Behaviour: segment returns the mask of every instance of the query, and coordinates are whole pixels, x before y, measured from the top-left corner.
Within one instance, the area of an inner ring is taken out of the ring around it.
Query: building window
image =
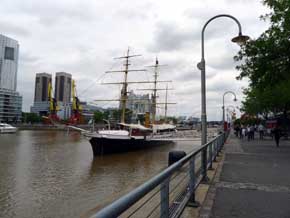
[[[46,77],[42,77],[42,96],[41,100],[43,101],[47,101],[48,99],[48,78]]]
[[[14,60],[14,48],[10,47],[5,47],[5,50],[4,59],[13,60]]]
[[[58,100],[63,102],[64,100],[64,85],[65,77],[64,76],[60,76],[60,84],[59,95],[59,99]]]

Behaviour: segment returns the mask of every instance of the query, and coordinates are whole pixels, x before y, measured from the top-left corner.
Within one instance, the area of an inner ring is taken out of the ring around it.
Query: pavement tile
[[[277,193],[260,191],[246,190],[238,190],[223,188],[218,188],[212,211],[211,218],[290,218],[290,193]]]
[[[232,134],[225,147],[225,160],[223,164],[220,179],[215,185],[216,191],[210,218],[243,218],[290,218],[290,141],[282,140],[278,149],[272,140],[258,140],[250,141],[237,139]]]

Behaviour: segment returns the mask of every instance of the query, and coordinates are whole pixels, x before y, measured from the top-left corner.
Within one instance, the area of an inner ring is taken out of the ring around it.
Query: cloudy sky
[[[77,84],[78,95],[83,100],[91,102],[95,99],[105,99],[118,98],[120,86],[116,85],[104,86],[100,82],[114,82],[119,81],[123,78],[120,73],[104,74],[108,70],[116,70],[122,68],[122,62],[112,58],[124,55],[129,46],[132,54],[143,54],[131,60],[131,69],[142,69],[146,66],[154,64],[155,57],[158,56],[159,63],[167,66],[160,68],[160,80],[173,80],[169,86],[174,89],[170,93],[170,101],[178,104],[170,106],[169,115],[190,115],[199,116],[201,108],[200,97],[200,73],[196,66],[200,59],[201,30],[205,22],[210,18],[218,14],[230,14],[234,16],[241,22],[244,34],[248,35],[252,38],[256,38],[269,26],[258,17],[269,10],[258,0],[181,0],[177,1],[155,0],[138,1],[128,0],[52,0],[48,1],[30,0],[1,0],[0,15],[0,28],[1,34],[18,40],[20,45],[20,52],[18,76],[18,90],[23,96],[23,110],[28,112],[33,102],[35,73],[46,72],[54,74],[61,71],[71,73]],[[235,92],[239,101],[235,103],[231,95],[226,95],[225,101],[226,105],[239,106],[242,98],[242,87],[247,87],[247,81],[235,81],[237,74],[233,57],[239,50],[238,46],[230,42],[231,38],[237,35],[239,27],[229,18],[219,18],[209,24],[205,33],[205,55],[207,71],[207,106],[208,120],[221,120],[222,95],[226,91],[230,90]],[[133,72],[129,74],[129,81],[152,80],[152,74],[149,67],[146,72]],[[97,102],[99,106],[107,107],[117,105],[113,102]],[[159,101],[164,102],[164,93],[159,93]],[[129,89],[136,90],[137,85],[130,85]],[[166,84],[159,84],[159,88],[164,88]],[[150,88],[148,84],[141,87]],[[159,109],[159,113],[163,113],[163,109]]]

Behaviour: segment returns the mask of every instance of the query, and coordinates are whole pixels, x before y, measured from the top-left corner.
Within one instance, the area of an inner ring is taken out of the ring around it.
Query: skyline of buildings
[[[0,122],[17,122],[21,120],[22,106],[22,98],[16,90],[17,86],[17,75],[19,51],[19,43],[15,40],[0,34],[0,109]],[[41,72],[43,73],[36,73],[35,78],[34,95],[33,104],[30,108],[30,112],[39,114],[41,116],[47,116],[49,112],[48,84],[51,83],[53,90],[52,95],[58,103],[61,110],[57,112],[62,119],[67,119],[71,116],[72,94],[72,75],[65,72],[55,72],[55,78],[53,82],[52,73]],[[139,114],[144,114],[148,112],[152,113],[152,100],[149,94],[136,94],[132,91],[130,91],[127,100],[126,107],[133,112],[133,120],[137,120]],[[89,112],[90,110],[86,102],[82,102]]]
[[[58,104],[60,110],[57,112],[59,117],[63,119],[68,119],[71,114],[71,95],[72,75],[68,73],[64,72],[56,72],[55,77],[54,90],[51,94]],[[44,72],[42,73],[36,73],[35,78],[35,87],[34,100],[33,104],[30,109],[31,112],[37,114],[41,116],[47,116],[49,113],[49,107],[50,103],[48,95],[49,90],[48,89],[50,83],[53,88],[52,79],[52,74]]]
[[[18,65],[19,47],[19,43],[15,40],[4,35],[0,34],[0,122],[16,122],[20,121],[21,117],[22,109],[22,96],[16,91],[17,87],[17,75]]]
[[[9,114],[9,121],[21,119],[22,102],[22,98],[16,90],[17,86],[17,71],[18,67],[19,45],[17,41],[8,37],[4,36],[0,34],[4,38],[1,38],[1,49],[0,72],[0,80],[1,96],[5,96],[9,95],[9,100],[7,97],[4,102],[11,105],[7,107],[13,108],[11,102],[14,102],[14,110],[19,112],[13,112],[13,114]],[[64,72],[56,72],[55,75],[54,88],[54,92],[53,94],[58,102],[66,108],[71,101],[71,85],[72,81],[71,74]],[[30,107],[30,112],[48,111],[48,105],[47,100],[48,96],[47,93],[48,79],[52,84],[51,74],[43,73],[39,73],[50,75],[39,82],[35,81],[35,88],[33,106]],[[143,103],[137,103],[130,102],[130,97],[128,96],[127,108],[132,109],[136,114],[140,113],[144,113],[145,108],[151,103],[149,103],[145,107]],[[2,104],[2,113],[5,112],[7,117],[10,109],[3,109],[3,97],[0,98],[0,113]],[[7,88],[4,95],[3,87]],[[0,117],[0,122],[5,120]],[[37,91],[38,88],[42,91]],[[2,45],[4,41],[6,44]],[[34,105],[36,101],[38,104]]]

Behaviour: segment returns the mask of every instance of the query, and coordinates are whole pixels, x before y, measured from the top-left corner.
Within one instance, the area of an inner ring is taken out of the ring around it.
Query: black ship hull
[[[150,148],[162,145],[174,143],[172,141],[162,140],[155,140],[135,139],[112,139],[104,138],[92,137],[89,141],[92,147],[94,157],[95,156],[96,156],[113,153],[118,153],[131,151]]]

